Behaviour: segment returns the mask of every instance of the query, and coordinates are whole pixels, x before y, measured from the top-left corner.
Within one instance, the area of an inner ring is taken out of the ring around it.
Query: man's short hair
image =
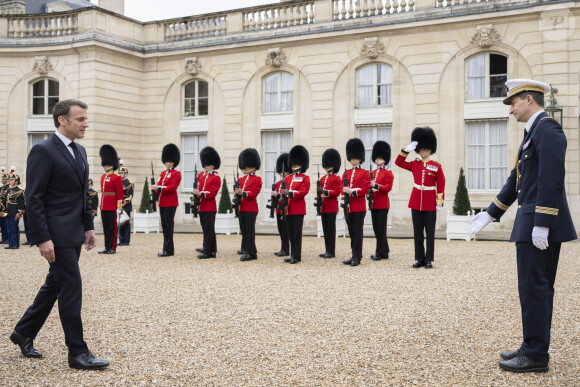
[[[529,94],[535,102],[541,107],[543,108],[544,106],[544,94],[539,92],[533,91],[526,91],[516,95],[521,99],[525,99]]]
[[[56,129],[60,126],[58,119],[58,117],[63,116],[68,120],[71,106],[78,106],[84,109],[88,108],[87,104],[79,100],[73,99],[69,99],[65,100],[62,100],[56,103],[53,109],[53,118]]]

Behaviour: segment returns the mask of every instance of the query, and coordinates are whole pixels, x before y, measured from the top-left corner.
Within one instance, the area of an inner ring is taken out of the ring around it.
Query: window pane
[[[281,91],[284,92],[293,91],[293,75],[288,73],[282,73],[281,86]]]
[[[467,63],[468,77],[474,77],[485,76],[485,54],[482,54],[468,59]]]
[[[194,116],[194,99],[184,99],[184,116],[187,117]]]
[[[466,132],[467,154],[466,156],[468,189],[485,189],[485,123],[481,122],[473,122],[471,123],[466,123]]]
[[[383,85],[378,87],[378,104],[381,106],[388,106],[392,105],[391,97],[392,93],[392,85]]]
[[[485,98],[485,53],[468,59],[467,64],[467,99],[478,99]]]
[[[49,97],[48,100],[48,110],[47,114],[52,114],[54,107],[59,100],[58,97]]]
[[[53,80],[49,80],[48,82],[49,90],[49,96],[54,96],[58,97],[59,95],[59,84],[58,82]]]
[[[207,116],[208,114],[208,98],[200,98],[198,101],[198,115],[201,116]]]
[[[44,109],[44,98],[33,98],[33,104],[32,111],[33,115],[43,115],[45,114]]]
[[[507,74],[507,57],[500,55],[494,54],[490,54],[490,75],[500,75]]]
[[[500,75],[498,76],[490,76],[490,98],[506,97],[507,95],[505,88],[505,83],[507,80],[507,75]]]
[[[184,88],[184,97],[187,98],[194,98],[195,96],[195,82],[194,82],[187,84]]]
[[[265,92],[268,93],[277,93],[278,89],[278,73],[269,76],[265,78],[265,84],[264,82]]]
[[[198,97],[202,98],[203,97],[208,97],[208,83],[203,81],[198,81]]]
[[[378,80],[378,84],[392,84],[392,70],[391,66],[380,64],[378,66],[377,72]]]
[[[362,68],[357,72],[357,107],[370,107],[374,105],[373,86],[373,81],[374,73],[376,65],[369,65]]]
[[[44,90],[45,80],[41,80],[33,84],[33,96],[38,97],[44,97]]]
[[[276,112],[278,111],[278,94],[276,93],[265,93],[264,110],[265,113]]]
[[[372,86],[373,84],[373,79],[374,69],[375,65],[369,65],[362,68],[358,71],[357,78],[357,82],[358,86]]]
[[[292,146],[292,132],[290,131],[285,131],[280,133],[280,153],[288,153]]]

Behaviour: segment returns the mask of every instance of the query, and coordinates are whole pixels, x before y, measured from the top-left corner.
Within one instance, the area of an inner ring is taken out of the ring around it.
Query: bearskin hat
[[[288,163],[291,169],[293,165],[301,165],[301,173],[305,173],[309,167],[309,152],[304,146],[300,145],[296,145],[290,150],[288,159]]]
[[[346,148],[346,152],[348,162],[352,159],[360,159],[362,164],[365,160],[365,148],[363,142],[358,138],[353,138],[347,141]]]
[[[383,158],[381,159],[385,160],[385,165],[389,163],[390,162],[391,154],[391,148],[389,144],[387,142],[379,140],[373,145],[372,156],[371,158],[374,163],[377,158]]]
[[[283,153],[278,156],[276,163],[276,173],[280,174],[284,172],[290,173],[291,171],[290,167],[288,163],[288,153]]]
[[[210,146],[205,146],[200,152],[200,156],[202,167],[213,165],[216,170],[220,168],[221,164],[221,159],[218,153],[214,148]]]
[[[162,151],[162,161],[163,163],[167,162],[171,162],[174,164],[174,168],[177,167],[180,161],[180,151],[178,147],[174,144],[170,143],[166,145],[165,145]]]
[[[437,147],[437,138],[435,133],[433,129],[429,127],[418,127],[413,130],[411,137],[411,141],[416,141],[418,142],[417,146],[415,150],[418,154],[420,149],[431,149],[431,154],[435,154]]]
[[[114,171],[119,169],[119,159],[116,151],[114,147],[110,145],[106,144],[101,146],[99,153],[101,160],[101,164],[104,168],[104,166],[112,166]]]
[[[340,154],[336,149],[330,148],[325,151],[322,155],[322,165],[325,170],[331,167],[333,168],[333,173],[338,173],[340,169],[342,162]]]
[[[238,161],[238,165],[240,169],[251,168],[255,168],[259,170],[261,165],[261,161],[260,156],[257,150],[253,148],[246,148],[239,154]]]

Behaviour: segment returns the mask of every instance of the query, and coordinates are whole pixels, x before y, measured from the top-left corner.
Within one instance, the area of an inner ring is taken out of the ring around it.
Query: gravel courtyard
[[[79,371],[68,368],[65,344],[56,306],[34,344],[45,355],[42,360],[25,359],[8,338],[14,326],[32,300],[47,273],[47,264],[34,247],[0,251],[0,385],[15,386],[49,385],[56,386],[118,385],[122,386],[237,385],[343,385],[439,385],[580,386],[580,243],[563,244],[557,277],[549,373],[516,375],[499,370],[499,351],[517,348],[522,340],[515,263],[515,245],[505,242],[436,241],[434,270],[412,269],[412,239],[390,239],[391,259],[377,262],[369,260],[375,239],[364,239],[365,253],[361,267],[342,266],[341,261],[349,256],[349,239],[338,238],[337,258],[324,260],[318,257],[324,246],[322,238],[304,237],[303,263],[289,266],[271,253],[280,247],[276,236],[257,236],[258,261],[240,262],[236,252],[241,236],[218,236],[218,259],[198,260],[193,248],[201,246],[201,234],[180,234],[175,237],[176,257],[158,258],[163,234],[136,234],[129,247],[119,247],[117,255],[103,256],[94,251],[83,252],[80,260],[84,285],[83,314],[86,341],[94,354],[112,363],[105,371]],[[98,234],[100,250],[104,237]]]

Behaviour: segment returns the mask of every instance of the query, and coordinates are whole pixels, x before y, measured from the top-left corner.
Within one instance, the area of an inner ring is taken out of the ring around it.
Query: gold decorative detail
[[[500,40],[500,35],[494,28],[493,24],[489,24],[485,25],[478,25],[477,30],[471,39],[471,43],[476,43],[482,48],[487,48],[491,47],[493,43]]]
[[[275,48],[268,49],[268,50],[265,61],[266,65],[271,65],[276,67],[280,67],[282,64],[287,62],[287,58],[281,47],[277,47]]]
[[[557,216],[559,211],[559,209],[555,208],[544,207],[540,206],[536,206],[535,211],[537,213],[538,213]]]
[[[201,64],[199,61],[198,57],[193,57],[189,58],[186,58],[185,63],[185,71],[190,74],[196,76],[201,69]]]
[[[373,59],[377,57],[384,52],[385,48],[382,42],[376,37],[372,37],[370,38],[365,38],[360,52],[362,56],[366,56]]]
[[[504,211],[507,211],[509,207],[502,203],[496,198],[494,200],[494,204],[500,209]]]
[[[48,71],[53,69],[53,65],[52,64],[47,57],[48,56],[35,56],[35,62],[33,66],[33,71],[37,71],[40,74],[44,75],[48,73]]]

